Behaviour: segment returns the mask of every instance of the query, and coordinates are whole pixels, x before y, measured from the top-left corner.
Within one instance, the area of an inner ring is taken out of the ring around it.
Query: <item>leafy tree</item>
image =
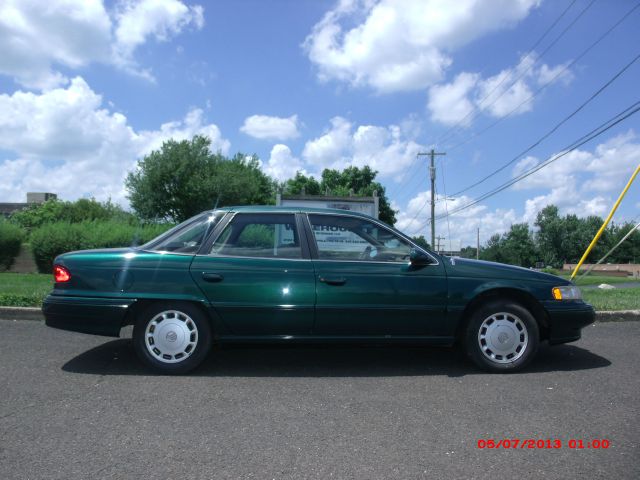
[[[563,236],[563,229],[562,222],[558,214],[558,208],[553,205],[549,205],[537,214],[535,225],[539,229],[536,236],[537,243],[541,254],[542,260],[545,264],[557,267],[561,265],[564,259]]]
[[[504,236],[501,244],[508,263],[525,267],[529,267],[534,266],[537,258],[536,248],[533,236],[527,223],[511,225],[510,230]]]
[[[504,237],[496,233],[490,237],[485,247],[481,249],[480,255],[480,259],[485,260],[502,263],[508,263],[508,258],[505,251],[504,246]]]
[[[80,199],[74,202],[64,201],[57,199],[51,199],[45,202],[31,204],[25,208],[12,214],[10,218],[11,222],[29,231],[49,223],[60,222],[76,223],[97,220],[118,220],[127,223],[136,223],[135,217],[110,201],[104,202],[99,202],[94,199]]]
[[[341,171],[329,168],[322,171],[320,184],[312,177],[308,177],[297,171],[295,177],[286,181],[283,186],[284,194],[301,194],[303,187],[306,194],[324,194],[328,191],[330,195],[345,196],[352,194],[358,196],[372,196],[375,190],[379,198],[379,219],[390,225],[394,225],[396,221],[396,212],[391,207],[384,188],[381,183],[374,181],[377,173],[368,166],[360,167],[351,166]]]
[[[423,235],[419,235],[421,236],[416,236],[412,237],[412,240],[417,244],[422,247],[426,249],[431,250],[431,246],[430,245]]]
[[[284,194],[299,195],[303,193],[307,195],[321,195],[321,189],[320,184],[313,176],[306,176],[298,171],[294,177],[284,182],[283,188]]]
[[[237,154],[230,160],[219,153],[213,155],[210,150],[211,142],[209,138],[197,135],[190,140],[177,141],[171,140],[164,142],[160,150],[154,151],[138,162],[137,170],[128,174],[125,182],[132,208],[144,219],[165,218],[180,222],[202,211],[219,206],[239,204],[264,204],[273,203],[274,182],[261,171],[258,158]]]
[[[460,256],[463,258],[470,258],[475,259],[476,257],[477,251],[477,247],[467,246],[461,249]]]

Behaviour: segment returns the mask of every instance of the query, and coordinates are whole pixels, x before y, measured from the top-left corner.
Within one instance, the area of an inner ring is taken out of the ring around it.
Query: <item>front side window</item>
[[[412,246],[404,239],[393,232],[373,222],[360,218],[344,216],[320,215],[308,215],[318,248],[318,259],[330,260],[368,261],[383,262],[408,262]]]
[[[196,253],[204,240],[220,219],[224,216],[224,212],[209,212],[190,219],[154,240],[141,248],[156,251],[162,251],[176,253]]]
[[[248,257],[298,259],[302,257],[301,247],[295,221],[295,214],[237,214],[212,245],[211,255]]]

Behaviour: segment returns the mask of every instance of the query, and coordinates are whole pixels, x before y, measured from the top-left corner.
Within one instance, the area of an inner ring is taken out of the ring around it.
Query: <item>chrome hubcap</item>
[[[198,340],[198,331],[195,322],[186,314],[182,312],[174,310],[169,310],[158,313],[147,325],[145,332],[145,344],[147,349],[152,356],[163,363],[177,363],[183,361],[191,355],[195,350]]]
[[[478,334],[478,340],[481,351],[485,356],[493,362],[502,364],[514,362],[524,354],[528,343],[528,335],[526,327],[520,318],[510,313],[505,312],[501,312],[491,315],[485,319],[480,327]]]

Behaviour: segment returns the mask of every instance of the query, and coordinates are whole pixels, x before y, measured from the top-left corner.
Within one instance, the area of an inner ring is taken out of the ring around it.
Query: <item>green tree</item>
[[[126,212],[120,207],[110,201],[104,202],[99,202],[92,198],[90,199],[80,199],[73,202],[51,199],[45,202],[31,204],[25,208],[12,214],[9,221],[29,231],[49,223],[60,222],[77,223],[86,221],[103,220],[116,220],[128,223],[135,223],[137,219],[130,213]]]
[[[416,236],[412,237],[412,240],[417,244],[422,247],[426,249],[431,250],[431,246],[430,245],[423,235],[419,235],[421,236]]]
[[[313,176],[306,176],[298,171],[294,177],[284,182],[283,187],[283,193],[291,195],[299,195],[303,193],[307,195],[321,195],[321,189],[320,184]]]
[[[323,170],[319,184],[313,177],[308,177],[299,172],[296,173],[295,177],[284,182],[283,188],[284,194],[301,194],[304,187],[305,193],[315,195],[329,193],[329,195],[346,196],[352,194],[358,196],[372,196],[375,190],[379,198],[379,219],[390,225],[394,225],[396,221],[396,211],[392,209],[384,187],[380,183],[375,181],[377,171],[373,170],[368,166],[360,167],[350,166],[341,171],[330,169]]]
[[[508,258],[505,251],[504,246],[505,239],[500,234],[496,233],[489,238],[485,247],[481,248],[480,255],[480,259],[490,261],[502,263],[508,263]]]
[[[180,222],[202,211],[218,206],[248,204],[264,204],[273,203],[274,182],[261,171],[258,158],[237,154],[230,160],[219,153],[213,155],[210,150],[211,141],[206,137],[197,135],[190,140],[177,141],[171,140],[164,142],[160,150],[154,151],[140,160],[135,171],[128,174],[125,182],[132,208],[144,219],[164,218]]]
[[[527,267],[534,266],[537,259],[536,247],[532,233],[527,223],[512,224],[509,231],[504,236],[501,242],[501,247],[506,258],[506,263]]]
[[[469,258],[474,259],[476,258],[477,248],[475,247],[470,246],[466,246],[461,249],[460,256],[463,258]]]
[[[550,265],[556,267],[561,267],[564,259],[563,238],[563,229],[562,222],[558,214],[558,208],[553,205],[547,206],[537,214],[535,225],[538,229],[536,239],[539,250],[541,254],[541,258],[545,265]]]

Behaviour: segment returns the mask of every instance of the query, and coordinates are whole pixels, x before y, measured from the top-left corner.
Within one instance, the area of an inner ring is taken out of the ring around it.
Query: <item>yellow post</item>
[[[632,175],[627,184],[621,193],[604,222],[598,231],[577,265],[576,266],[571,275],[570,280],[573,280],[579,269],[586,259],[607,226],[622,200],[636,177],[640,171],[640,163]]]

